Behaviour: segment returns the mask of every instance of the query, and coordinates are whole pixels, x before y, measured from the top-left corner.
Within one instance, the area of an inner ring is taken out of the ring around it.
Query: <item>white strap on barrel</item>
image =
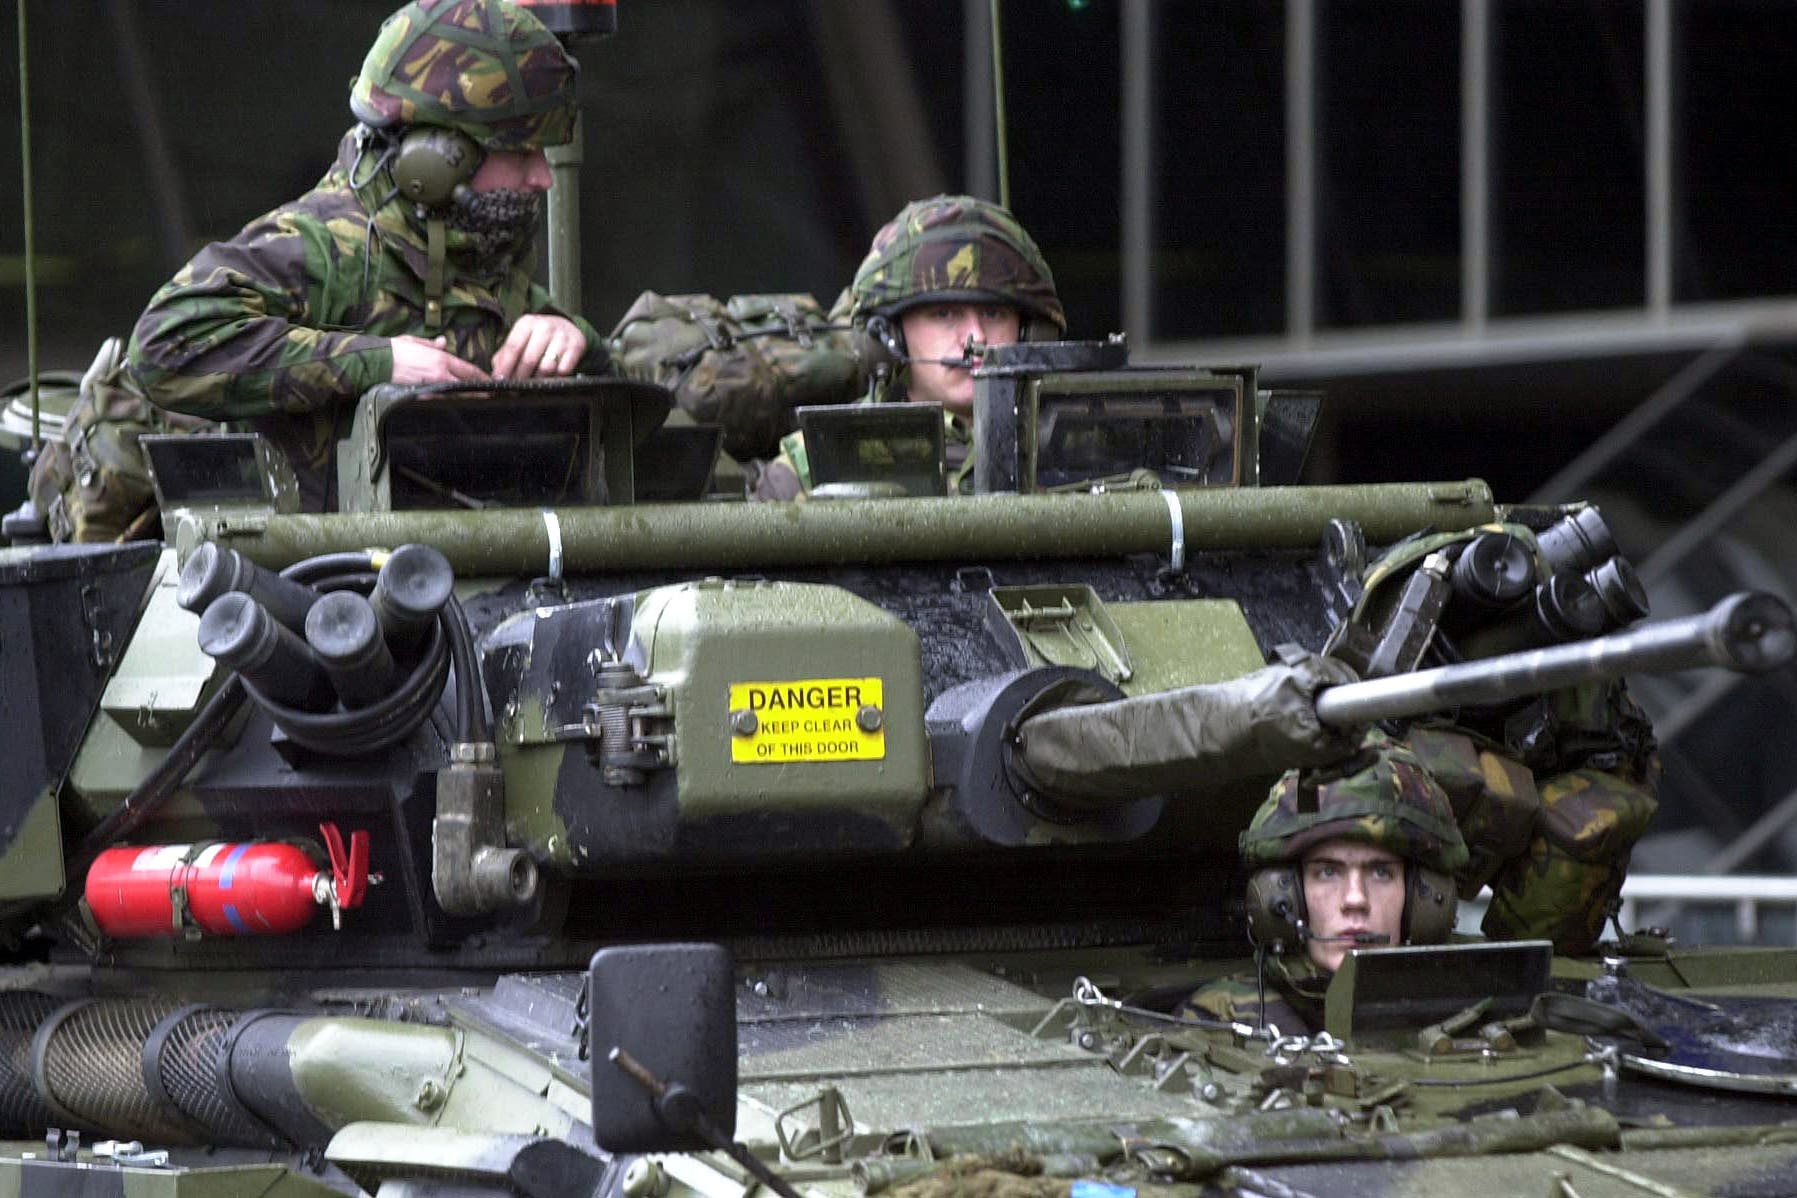
[[[548,561],[548,577],[559,581],[563,576],[563,549],[558,517],[553,510],[545,508],[541,511],[547,534],[549,546]]]
[[[1183,517],[1183,511],[1177,491],[1163,488],[1160,492],[1169,510],[1171,543],[1169,556],[1171,569],[1176,572],[1184,571],[1186,547]]]

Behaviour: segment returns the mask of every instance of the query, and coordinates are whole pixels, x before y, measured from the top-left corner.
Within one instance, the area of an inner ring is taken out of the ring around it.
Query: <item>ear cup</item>
[[[457,130],[432,126],[420,126],[409,130],[400,137],[392,168],[395,184],[404,198],[427,207],[435,207],[447,203],[478,169],[485,155],[472,138]]]
[[[1029,315],[1026,313],[1020,329],[1020,342],[1037,343],[1055,341],[1062,336],[1060,329],[1050,321],[1038,316]]]
[[[1405,944],[1439,944],[1447,941],[1455,925],[1457,917],[1457,894],[1451,877],[1440,872],[1409,862],[1407,866],[1405,907],[1402,919],[1401,942]]]
[[[1302,928],[1307,924],[1308,916],[1299,871],[1290,864],[1260,868],[1252,875],[1247,886],[1247,901],[1249,932],[1254,944],[1278,951],[1296,951],[1302,943]]]

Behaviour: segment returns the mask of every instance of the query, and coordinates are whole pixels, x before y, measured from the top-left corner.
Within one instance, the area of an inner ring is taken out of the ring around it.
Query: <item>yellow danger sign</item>
[[[732,762],[737,763],[783,763],[878,760],[886,756],[882,679],[872,677],[731,683],[728,690]]]

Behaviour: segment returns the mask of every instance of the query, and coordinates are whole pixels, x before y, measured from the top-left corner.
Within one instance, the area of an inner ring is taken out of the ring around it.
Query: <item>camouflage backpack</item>
[[[609,337],[610,356],[625,377],[661,384],[673,390],[679,408],[698,422],[722,425],[724,450],[737,459],[773,456],[782,436],[796,428],[792,410],[800,405],[842,403],[856,398],[864,382],[855,338],[845,321],[832,321],[813,297],[802,294],[738,295],[724,302],[707,295],[663,295],[646,291],[635,301]]]
[[[124,339],[108,338],[81,381],[80,392],[66,418],[60,439],[47,442],[31,470],[28,489],[55,542],[91,543],[153,538],[160,535],[150,474],[138,437],[146,433],[186,432],[211,425],[208,421],[159,409],[143,395],[124,367]]]

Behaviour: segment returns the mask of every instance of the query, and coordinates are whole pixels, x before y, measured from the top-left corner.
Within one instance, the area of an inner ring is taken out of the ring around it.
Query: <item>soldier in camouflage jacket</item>
[[[162,408],[216,420],[245,421],[285,451],[299,476],[304,507],[323,511],[335,501],[334,450],[358,396],[373,385],[566,375],[605,368],[604,344],[588,323],[557,309],[531,275],[537,213],[551,178],[542,147],[566,143],[573,131],[575,64],[536,18],[505,0],[415,0],[386,21],[352,89],[351,108],[361,122],[342,139],[335,164],[311,192],[255,220],[231,240],[206,247],[155,295],[136,326],[129,350],[130,369],[145,393]]]
[[[852,284],[832,308],[832,321],[846,317],[863,336],[864,356],[879,363],[871,399],[937,402],[943,407],[951,493],[971,470],[972,366],[979,348],[1064,335],[1067,322],[1048,266],[1031,236],[1007,209],[974,197],[943,195],[910,203],[877,232]],[[789,500],[808,492],[812,483],[802,435],[794,432],[782,440],[780,455],[763,466],[754,489],[757,500]]]

